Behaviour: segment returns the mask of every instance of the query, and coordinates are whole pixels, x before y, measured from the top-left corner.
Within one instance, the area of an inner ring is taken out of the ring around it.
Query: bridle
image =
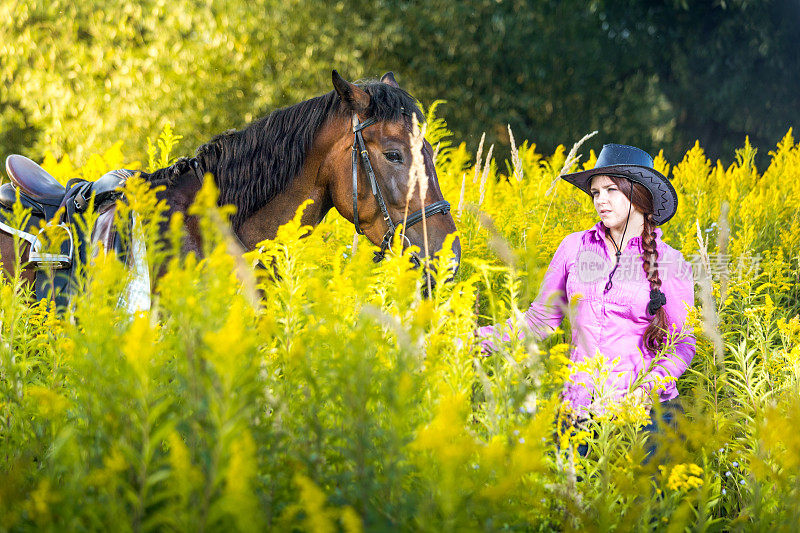
[[[379,262],[385,257],[385,253],[390,247],[398,226],[392,221],[382,194],[378,186],[375,174],[371,164],[363,137],[362,130],[376,123],[377,119],[373,117],[359,123],[358,115],[353,114],[353,126],[354,140],[352,150],[353,217],[355,227],[357,234],[364,234],[360,227],[358,213],[358,165],[359,153],[362,165],[371,185],[373,195],[376,199],[388,228],[381,242],[380,251],[375,253],[374,261]],[[409,215],[406,221],[405,228],[409,228],[427,218],[437,214],[447,214],[450,210],[450,203],[444,200],[433,203]],[[419,260],[415,257],[411,258],[419,267]],[[408,113],[403,112],[407,116],[412,116]]]

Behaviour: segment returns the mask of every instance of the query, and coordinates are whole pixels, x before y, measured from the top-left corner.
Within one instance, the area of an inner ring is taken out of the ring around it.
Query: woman
[[[695,338],[684,329],[688,305],[693,305],[694,295],[691,269],[680,253],[663,242],[658,226],[669,220],[677,210],[677,195],[669,180],[653,168],[653,160],[646,152],[630,146],[609,144],[604,146],[593,169],[566,175],[562,177],[591,196],[600,221],[588,230],[571,234],[561,242],[546,272],[540,294],[524,315],[524,323],[518,327],[510,320],[503,326],[487,326],[477,330],[485,353],[493,351],[496,342],[509,339],[515,329],[522,338],[526,330],[543,339],[560,324],[570,301],[573,338],[572,373],[563,391],[565,403],[579,419],[604,411],[609,404],[633,393],[635,401],[648,402],[653,394],[663,403],[678,397],[676,381],[690,364],[695,352]],[[599,372],[593,364],[598,361],[603,362],[604,370]]]

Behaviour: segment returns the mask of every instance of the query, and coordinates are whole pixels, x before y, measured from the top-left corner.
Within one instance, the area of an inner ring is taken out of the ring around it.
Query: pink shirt
[[[659,272],[667,302],[665,308],[672,343],[662,358],[655,360],[655,354],[644,346],[642,336],[651,321],[646,309],[649,299],[650,287],[643,268],[641,238],[634,237],[623,252],[617,269],[612,279],[612,288],[606,293],[604,289],[615,260],[613,252],[606,247],[603,226],[599,223],[588,230],[571,234],[561,242],[546,272],[539,295],[524,315],[524,323],[517,333],[521,339],[527,330],[539,338],[547,337],[561,322],[569,302],[573,302],[571,360],[577,364],[600,352],[610,373],[605,379],[596,373],[573,370],[570,381],[565,385],[564,398],[580,411],[594,401],[619,398],[628,392],[635,379],[645,372],[646,390],[663,385],[659,390],[661,402],[678,396],[675,380],[687,369],[695,353],[695,340],[692,333],[684,328],[689,306],[694,305],[694,288],[691,266],[683,259],[682,254],[661,241],[661,229],[656,229]],[[510,318],[507,323],[479,328],[477,332],[485,352],[495,351],[495,341],[509,341],[511,331],[516,330]]]

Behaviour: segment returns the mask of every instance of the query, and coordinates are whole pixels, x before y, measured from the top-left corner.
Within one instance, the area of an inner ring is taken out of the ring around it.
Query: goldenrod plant
[[[569,332],[560,329],[541,343],[524,337],[503,345],[490,357],[481,356],[472,334],[477,326],[501,321],[525,308],[536,293],[550,258],[563,236],[595,223],[590,202],[555,180],[569,152],[563,146],[547,157],[528,141],[516,144],[511,164],[498,164],[486,150],[454,143],[443,120],[430,116],[427,134],[437,152],[437,172],[445,197],[455,205],[464,261],[454,280],[446,282],[448,257],[438,257],[437,281],[425,298],[422,278],[399,241],[381,264],[374,264],[371,244],[362,238],[353,249],[353,226],[333,212],[314,231],[300,223],[301,211],[271,240],[240,257],[232,246],[225,221],[231,210],[219,206],[209,179],[193,206],[203,232],[204,257],[180,255],[179,220],[168,244],[156,242],[155,226],[165,213],[143,180],[130,179],[122,212],[140,216],[155,284],[151,309],[131,315],[118,301],[129,275],[113,255],[100,250],[81,272],[80,290],[63,314],[46,302],[35,303],[20,279],[4,279],[0,292],[0,531],[266,531],[725,530],[794,531],[800,521],[800,432],[800,316],[800,179],[800,149],[790,131],[772,153],[768,168],[756,169],[748,142],[729,167],[709,161],[698,144],[676,163],[657,156],[656,167],[672,177],[682,205],[663,237],[695,265],[698,305],[689,312],[699,342],[692,366],[677,382],[687,414],[658,438],[658,451],[647,459],[646,415],[637,405],[613,404],[578,431],[565,430],[559,392],[569,373]],[[82,167],[47,155],[44,166],[59,178],[98,177],[111,168],[139,168],[116,143]],[[149,152],[151,164],[170,161],[177,136],[167,129]],[[604,357],[585,363],[602,378]],[[590,152],[570,167],[591,167],[595,158]],[[588,445],[585,458],[575,450]]]

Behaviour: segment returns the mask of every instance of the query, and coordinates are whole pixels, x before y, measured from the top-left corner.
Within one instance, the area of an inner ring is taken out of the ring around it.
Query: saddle
[[[83,180],[69,180],[69,189],[61,184],[38,164],[24,156],[13,154],[6,159],[6,167],[11,183],[0,186],[0,205],[12,207],[16,200],[16,190],[20,192],[20,201],[37,215],[52,219],[59,207],[66,207],[70,199],[76,211],[83,212],[88,206],[91,196],[95,195],[95,206],[99,205],[109,200],[116,200],[127,178],[133,175],[132,171],[123,169],[109,172],[94,182]]]
[[[79,179],[70,180],[65,187],[39,165],[24,156],[13,154],[6,159],[6,170],[12,182],[0,185],[0,229],[25,240],[29,245],[28,261],[36,268],[35,292],[37,299],[54,298],[59,306],[66,305],[74,276],[76,262],[85,263],[92,243],[101,242],[107,250],[115,250],[119,258],[124,261],[126,253],[114,229],[114,214],[117,199],[122,195],[121,187],[134,172],[126,169],[116,170],[107,173],[95,182]],[[76,217],[87,210],[91,203],[92,196],[98,217],[90,235],[83,234],[86,230],[82,224],[75,224]],[[24,207],[30,209],[30,215],[23,227],[14,227],[13,207],[17,201]],[[48,242],[55,243],[59,250],[48,249]]]

